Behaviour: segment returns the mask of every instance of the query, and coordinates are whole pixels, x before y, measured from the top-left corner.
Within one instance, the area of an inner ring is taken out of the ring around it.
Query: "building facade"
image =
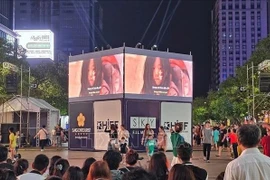
[[[14,1],[12,0],[0,0],[0,38],[7,40],[7,42],[14,44],[16,43],[16,39],[17,35],[12,31],[13,29],[13,22],[14,15],[13,17],[14,10],[13,12],[14,5]]]
[[[99,4],[96,0],[53,0],[55,1],[47,0],[16,0],[15,7],[16,11],[15,18],[15,29],[19,30],[42,29],[49,29],[54,32],[55,42],[55,53],[57,57],[58,52],[75,55],[84,52],[91,52],[98,43],[97,35],[102,29],[102,9]]]
[[[229,77],[235,75],[236,68],[241,66],[245,64],[250,57],[252,53],[255,49],[256,44],[263,38],[267,37],[268,30],[267,7],[267,0],[217,0],[212,12],[212,79],[211,89],[217,89],[220,83],[221,83]]]

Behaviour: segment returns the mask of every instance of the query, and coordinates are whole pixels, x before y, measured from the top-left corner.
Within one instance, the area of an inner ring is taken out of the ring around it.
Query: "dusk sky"
[[[191,51],[193,56],[194,68],[194,96],[205,96],[209,90],[211,66],[211,43],[210,39],[211,27],[211,11],[214,4],[214,0],[182,0],[177,9],[163,38],[161,39],[162,35],[167,24],[166,22],[160,34],[159,50],[164,51],[169,48],[171,52],[183,53],[187,54]],[[104,29],[103,34],[105,39],[113,48],[122,46],[124,41],[127,46],[133,47],[140,41],[161,0],[149,0],[145,1],[141,0],[116,0],[112,1],[106,0],[99,0],[104,10],[104,18],[103,16]],[[153,38],[158,32],[161,26],[168,4],[170,0],[164,0],[154,20],[142,42],[147,49],[150,49],[156,42],[157,38]],[[178,1],[176,0],[172,0],[167,16],[170,16]]]

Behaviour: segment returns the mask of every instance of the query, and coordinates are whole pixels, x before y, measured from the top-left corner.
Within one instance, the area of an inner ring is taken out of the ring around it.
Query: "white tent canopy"
[[[0,114],[4,112],[4,113],[13,112],[24,111],[35,112],[50,111],[59,112],[59,110],[52,106],[48,103],[45,101],[41,99],[37,99],[32,97],[26,98],[28,97],[14,97],[6,102],[0,106]]]

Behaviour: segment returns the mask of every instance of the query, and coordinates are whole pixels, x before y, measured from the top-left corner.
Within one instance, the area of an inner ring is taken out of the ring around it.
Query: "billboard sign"
[[[21,45],[25,50],[26,48],[26,55],[28,59],[34,58],[49,59],[54,60],[54,33],[50,30],[15,30],[16,34],[17,32],[19,36],[19,45]]]

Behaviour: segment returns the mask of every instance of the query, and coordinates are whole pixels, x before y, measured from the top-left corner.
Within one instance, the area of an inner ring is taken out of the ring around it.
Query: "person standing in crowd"
[[[267,131],[267,135],[262,138],[261,140],[261,144],[263,148],[263,151],[264,155],[268,156],[269,158],[270,156],[270,130],[269,129],[265,130]]]
[[[161,152],[156,152],[158,153],[153,154],[150,161],[148,171],[153,174],[155,174],[158,180],[167,180],[168,178],[168,173],[169,173],[167,165],[167,159],[165,154]]]
[[[161,126],[160,125],[158,134],[157,139],[157,145],[159,150],[163,149],[164,152],[166,152],[167,140],[167,136],[163,126]]]
[[[22,174],[22,175],[17,177],[18,179],[19,180],[44,180],[44,176],[43,175],[46,171],[49,164],[49,158],[45,155],[41,154],[36,156],[32,165],[33,170],[28,173]]]
[[[218,151],[218,147],[219,135],[220,135],[219,132],[218,128],[216,125],[213,130],[214,130],[213,133],[213,140],[214,146],[216,150],[217,151]]]
[[[98,180],[98,179],[102,180],[111,179],[111,175],[110,170],[107,163],[104,161],[97,161],[95,162],[91,165],[88,173],[87,180]]]
[[[149,147],[147,146],[148,144],[149,139],[153,139],[154,137],[154,131],[151,129],[149,124],[147,124],[146,123],[145,128],[143,132],[143,136],[141,140],[141,145],[145,146],[146,150],[147,155],[149,152]]]
[[[156,145],[156,140],[152,137],[154,136],[149,136],[146,146],[148,147],[148,152],[149,162],[151,158],[153,156]]]
[[[129,172],[130,171],[135,169],[136,168],[141,166],[139,159],[139,157],[138,153],[134,150],[130,149],[126,154],[126,166],[120,169],[119,170],[125,173]],[[138,162],[138,166],[137,164]]]
[[[194,174],[196,180],[206,180],[208,179],[208,175],[206,170],[198,167],[194,165],[191,163],[192,153],[192,146],[188,143],[185,142],[184,144],[180,145],[177,149],[177,153],[179,160],[183,163],[181,164],[189,166],[192,171]]]
[[[217,155],[216,156],[216,157],[220,157],[224,146],[227,150],[230,157],[231,156],[229,146],[228,148],[227,134],[227,130],[225,124],[226,123],[221,123],[220,127],[220,131],[219,131],[220,133],[218,145],[219,147],[219,151]]]
[[[48,132],[45,128],[47,127],[44,125],[42,127],[35,136],[34,138],[37,138],[38,136],[40,143],[41,151],[44,151],[44,147],[45,147],[47,143],[47,138]]]
[[[27,173],[27,171],[29,167],[29,162],[25,159],[20,159],[16,161],[14,165],[14,171],[17,177],[18,176],[19,176],[23,174]]]
[[[61,147],[62,145],[63,130],[60,126],[61,125],[57,125],[55,129],[56,141],[56,145],[57,147]]]
[[[122,179],[122,175],[124,174],[122,171],[118,170],[120,164],[122,160],[121,154],[119,152],[111,150],[110,150],[106,152],[103,157],[103,161],[107,162],[108,165],[112,176],[112,180],[120,180]]]
[[[117,130],[115,124],[111,124],[110,129],[108,130],[106,125],[104,132],[110,133],[109,134],[109,139],[110,137],[108,144],[108,149],[107,147],[108,152],[110,150],[115,150],[115,146],[118,142],[118,135]]]
[[[168,180],[196,180],[196,179],[193,172],[192,171],[188,166],[180,164],[177,164],[173,166],[169,173]]]
[[[118,138],[119,138],[119,141],[121,141],[123,137],[124,137],[127,143],[127,146],[129,146],[129,139],[130,135],[128,130],[126,130],[124,125],[122,124],[120,127]]]
[[[227,166],[225,172],[224,180],[253,180],[257,179],[270,180],[270,158],[262,154],[257,147],[260,141],[261,137],[261,131],[259,127],[255,125],[249,124],[245,124],[238,129],[237,134],[239,146],[242,151],[241,155],[236,159],[230,162]]]
[[[202,131],[203,147],[203,151],[204,159],[208,164],[210,161],[210,157],[211,147],[213,132],[211,128],[210,127],[210,122],[208,121],[206,121],[204,129]]]
[[[91,166],[95,161],[96,163],[96,159],[92,157],[88,158],[84,161],[84,163],[82,167],[82,171],[84,175],[84,179],[87,179],[87,176],[89,172],[89,170]]]
[[[234,159],[238,157],[238,153],[237,149],[238,145],[237,140],[236,129],[232,129],[228,136],[230,140],[231,145],[231,149],[233,150]]]
[[[0,145],[0,169],[8,169],[13,171],[14,169],[13,165],[10,164],[6,162],[8,157],[8,148],[4,147],[6,146]]]
[[[64,180],[85,180],[84,175],[82,171],[79,167],[75,166],[70,166],[65,173],[62,178]]]
[[[171,131],[171,137],[170,137],[172,145],[173,151],[173,158],[171,163],[171,167],[175,164],[179,163],[179,160],[177,156],[177,149],[180,145],[185,143],[184,137],[180,135],[180,133],[182,130],[182,124],[180,123],[176,123],[174,127],[174,131],[173,129],[169,130]]]
[[[53,128],[51,132],[52,146],[56,146],[57,142],[56,137],[56,128],[57,127]]]
[[[13,161],[17,160],[15,158],[15,150],[17,145],[16,144],[16,140],[17,142],[16,136],[14,132],[14,129],[15,128],[11,127],[9,129],[9,144],[10,156],[12,157],[10,157],[12,161]]]

